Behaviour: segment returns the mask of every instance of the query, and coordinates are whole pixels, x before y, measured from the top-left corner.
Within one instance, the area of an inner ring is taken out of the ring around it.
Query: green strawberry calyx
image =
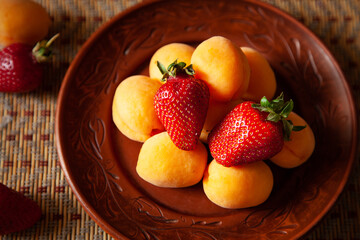
[[[55,35],[49,40],[43,40],[37,43],[33,49],[32,48],[32,52],[37,62],[41,63],[49,61],[53,54],[52,47],[52,43],[59,37],[59,33]]]
[[[290,141],[290,136],[292,131],[300,131],[306,127],[307,126],[294,126],[291,120],[286,119],[292,111],[294,106],[294,103],[291,98],[288,102],[284,100],[284,95],[282,92],[277,98],[270,101],[264,96],[260,101],[260,104],[255,104],[257,103],[252,104],[252,107],[259,110],[263,112],[267,112],[269,113],[266,119],[266,120],[275,122],[282,121],[283,125],[284,140],[286,141]]]
[[[166,82],[166,81],[170,76],[172,77],[176,77],[177,74],[182,73],[180,74],[185,74],[191,76],[192,76],[196,73],[195,72],[191,64],[187,66],[185,62],[177,62],[177,59],[166,68],[161,62],[157,61],[157,65],[159,69],[162,74],[162,77],[161,82]]]

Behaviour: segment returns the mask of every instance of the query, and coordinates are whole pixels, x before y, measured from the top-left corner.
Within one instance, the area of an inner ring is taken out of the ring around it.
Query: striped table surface
[[[2,236],[2,239],[111,239],[87,214],[76,199],[65,179],[60,166],[56,149],[54,131],[56,102],[61,83],[67,69],[78,51],[86,40],[96,29],[118,13],[141,1],[138,0],[35,0],[46,8],[53,21],[50,31],[49,36],[59,32],[61,37],[56,44],[56,56],[54,60],[45,70],[45,80],[43,85],[34,92],[23,94],[0,93],[0,182],[23,193],[41,206],[43,213],[42,219],[29,229],[13,234]],[[288,13],[300,21],[318,36],[331,51],[340,65],[353,91],[358,113],[360,109],[360,0],[264,0]],[[303,238],[322,240],[328,239],[341,240],[345,239],[360,240],[360,168],[358,159],[356,159],[349,181],[338,200],[330,211],[312,231]]]

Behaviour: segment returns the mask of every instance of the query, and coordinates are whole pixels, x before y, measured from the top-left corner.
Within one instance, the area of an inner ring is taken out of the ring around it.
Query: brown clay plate
[[[88,213],[106,232],[120,239],[294,239],[304,235],[320,220],[334,203],[345,185],[354,159],[357,128],[353,100],[346,81],[338,65],[326,47],[308,30],[294,19],[276,8],[257,1],[216,0],[196,1],[189,0],[171,1],[147,1],[121,13],[106,24],[87,41],[69,68],[59,94],[56,118],[57,145],[62,168],[69,183],[77,198]],[[116,128],[112,121],[111,114],[112,99],[117,85],[128,76],[140,73],[147,74],[150,57],[159,47],[172,42],[182,42],[194,45],[214,35],[221,35],[230,39],[239,45],[253,47],[264,54],[275,70],[280,90],[295,101],[295,111],[304,117],[314,130],[317,145],[314,153],[307,163],[295,169],[284,170],[270,164],[275,176],[275,185],[270,197],[266,202],[259,206],[247,209],[231,210],[220,208],[210,202],[203,193],[201,184],[184,189],[166,189],[153,186],[140,179],[134,170],[141,144],[127,139]]]

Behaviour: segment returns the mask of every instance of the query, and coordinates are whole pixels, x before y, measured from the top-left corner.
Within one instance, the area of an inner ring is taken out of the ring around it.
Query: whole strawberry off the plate
[[[103,229],[116,238],[123,239],[170,239],[176,237],[180,239],[295,239],[305,234],[320,220],[333,204],[341,192],[348,177],[354,158],[357,127],[353,101],[346,81],[338,65],[328,50],[313,34],[295,20],[274,7],[255,1],[151,1],[147,1],[122,13],[107,23],[88,40],[71,65],[63,83],[59,96],[56,120],[56,129],[58,149],[61,165],[68,181],[78,199],[88,213]],[[285,171],[274,166],[275,187],[268,200],[258,207],[239,210],[227,210],[216,206],[207,199],[199,185],[181,189],[162,189],[146,183],[139,178],[135,171],[136,161],[141,144],[129,140],[118,132],[111,119],[111,104],[116,86],[129,75],[148,72],[147,66],[153,53],[163,45],[173,42],[182,42],[194,45],[214,35],[221,35],[232,40],[240,46],[250,46],[264,54],[276,72],[279,88],[295,101],[296,109],[311,126],[315,134],[317,145],[313,156],[301,167]]]

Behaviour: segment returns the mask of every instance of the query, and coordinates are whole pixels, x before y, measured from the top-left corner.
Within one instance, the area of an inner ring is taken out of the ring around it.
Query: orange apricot
[[[307,126],[300,131],[294,132],[296,131],[291,132],[290,141],[285,141],[283,148],[280,152],[270,159],[274,163],[279,166],[285,168],[293,168],[299,166],[308,160],[308,159],[312,154],[315,148],[315,138],[312,130],[305,120],[297,114],[291,111],[287,119],[292,121],[295,126]]]
[[[114,99],[113,97],[112,114],[113,120],[118,129],[127,137],[135,141],[143,142],[149,138],[150,138],[153,132],[162,131],[164,128],[157,116],[153,104],[153,99],[156,92],[160,87],[162,85],[158,81],[142,75],[135,75],[127,78],[120,83],[115,92]]]
[[[161,187],[178,188],[191,186],[201,181],[207,162],[207,151],[204,145],[200,141],[194,150],[188,151],[179,149],[172,141],[167,132],[162,132],[146,140],[141,149],[138,158],[136,169],[139,176],[146,181],[156,186]]]
[[[266,58],[259,52],[254,49],[247,47],[241,47],[241,49],[245,55],[248,61],[250,68],[250,78],[248,87],[245,93],[241,97],[247,100],[252,100],[258,103],[264,95],[267,99],[271,99],[274,97],[277,86],[276,80],[274,72]],[[238,92],[235,96],[241,95]]]
[[[247,77],[245,70],[247,65],[247,60],[242,50],[238,47],[230,40],[221,36],[214,36],[200,43],[195,49],[191,58],[196,77],[206,82],[209,88],[210,94],[210,98],[215,101],[226,102],[234,98],[234,94],[238,92],[240,96],[245,92],[248,86],[249,80]]]
[[[32,45],[34,45],[38,42],[44,39],[48,33],[51,22],[50,17],[44,8],[40,4],[35,2],[31,0],[0,0],[0,45],[6,46],[15,43],[22,43]]]
[[[158,49],[153,55],[150,61],[149,68],[149,74],[150,78],[161,80],[162,76],[162,75],[157,65],[157,61],[161,62],[165,67],[166,67],[172,63],[177,59],[178,62],[184,62],[188,65],[189,65],[191,61],[191,57],[194,50],[195,49],[191,46],[183,43],[172,43],[164,46]]]
[[[203,188],[208,199],[220,207],[232,209],[253,207],[259,205],[267,200],[272,190],[274,181],[272,172],[269,166],[262,161],[241,165],[226,167],[216,162],[216,160],[212,160],[205,171],[203,181]]]

